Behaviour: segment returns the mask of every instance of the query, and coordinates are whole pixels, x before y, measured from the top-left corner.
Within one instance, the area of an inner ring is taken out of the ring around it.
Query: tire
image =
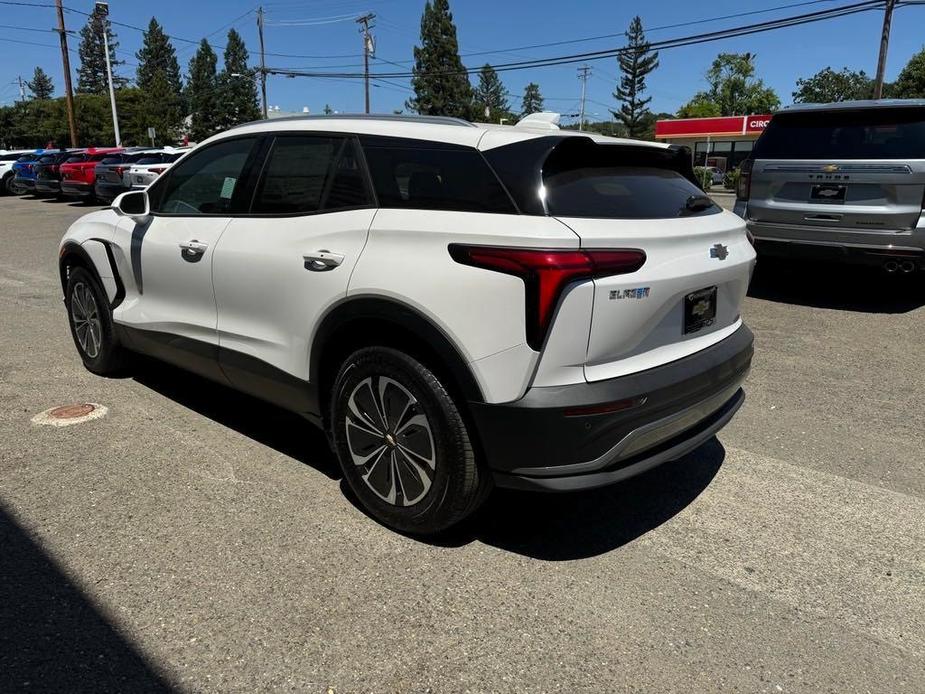
[[[114,333],[111,310],[106,295],[95,276],[84,267],[76,267],[70,271],[66,288],[65,301],[72,337],[85,367],[91,372],[101,375],[115,375],[122,371],[127,363],[127,352],[118,341]]]
[[[453,400],[439,380],[427,367],[406,354],[387,347],[368,347],[352,353],[341,366],[333,388],[330,419],[335,449],[348,485],[368,513],[381,523],[405,533],[424,536],[438,534],[459,523],[475,511],[487,495],[491,485],[490,476],[478,464],[465,423]],[[379,411],[388,413],[385,421]]]
[[[9,173],[3,180],[3,193],[11,195],[22,195],[25,191],[23,188],[15,183],[15,174]]]

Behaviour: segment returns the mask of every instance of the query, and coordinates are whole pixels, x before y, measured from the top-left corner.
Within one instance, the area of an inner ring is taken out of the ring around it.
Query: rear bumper
[[[879,266],[890,260],[911,260],[919,264],[925,263],[925,224],[922,220],[915,229],[896,231],[882,231],[811,227],[794,225],[759,223],[748,220],[747,226],[756,241],[756,248],[759,254],[769,256],[822,260]]]
[[[35,191],[39,193],[54,194],[60,193],[60,181],[52,179],[37,179],[35,182]]]
[[[92,186],[84,182],[66,181],[61,181],[61,193],[66,196],[71,197],[88,197],[92,195],[94,191]]]
[[[35,189],[35,179],[28,178],[17,176],[15,176],[14,179],[15,184],[23,188],[31,190]]]
[[[642,372],[600,382],[531,389],[518,401],[503,405],[474,404],[470,405],[485,456],[499,486],[548,491],[566,491],[598,487],[617,482],[681,456],[706,441],[730,420],[745,399],[741,386],[749,370],[753,352],[753,334],[744,324],[738,331],[716,345],[679,360]],[[623,401],[633,403],[625,409],[604,414],[582,414],[574,410]]]
[[[97,181],[95,185],[95,193],[97,197],[103,200],[110,201],[127,190],[130,190],[121,183],[101,182]]]

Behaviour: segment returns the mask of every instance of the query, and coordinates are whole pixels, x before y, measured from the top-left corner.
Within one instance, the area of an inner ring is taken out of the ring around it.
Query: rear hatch
[[[748,220],[762,224],[877,231],[899,231],[914,228],[921,216],[925,194],[925,108],[909,106],[786,112],[776,115],[755,145],[747,211]]]
[[[555,148],[544,165],[543,180],[548,211],[578,235],[582,249],[640,249],[647,255],[644,265],[633,273],[595,278],[584,374],[588,381],[607,379],[651,368],[706,348],[734,332],[740,326],[740,307],[746,293],[755,256],[740,218],[719,208],[694,184],[689,151],[625,145],[595,145],[579,137]]]

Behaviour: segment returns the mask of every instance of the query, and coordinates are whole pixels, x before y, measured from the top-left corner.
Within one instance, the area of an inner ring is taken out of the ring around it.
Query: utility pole
[[[262,108],[262,115],[263,119],[268,119],[267,91],[266,86],[267,71],[265,64],[264,35],[263,31],[264,27],[264,14],[263,7],[259,6],[257,12],[257,22],[259,39],[260,55],[260,69],[259,67],[261,86]]]
[[[886,0],[885,7],[878,63],[874,87],[873,99],[882,99],[883,87],[891,26],[892,16],[895,4],[895,0]]]
[[[21,77],[22,76],[18,76],[18,82],[20,94],[20,101],[25,103],[25,91],[23,81]]]
[[[67,33],[65,27],[62,0],[56,0],[56,6],[58,22],[58,31],[60,40],[62,55],[65,88],[66,106],[70,138],[71,142],[71,147],[76,148],[78,143],[74,109],[73,96],[69,58],[69,53],[67,45]]]
[[[115,140],[116,147],[121,147],[121,137],[119,128],[117,111],[108,44],[108,33],[105,21],[108,19],[108,12],[109,10],[107,2],[96,2],[95,7],[100,8],[104,22],[100,23],[103,36],[105,60],[107,72]]]
[[[578,68],[579,79],[581,80],[582,84],[579,123],[579,131],[583,131],[585,109],[586,89],[586,84],[591,70],[590,66],[584,65]]]
[[[374,52],[373,39],[369,32],[370,28],[369,24],[375,17],[375,13],[369,13],[356,19],[356,23],[364,25],[360,32],[363,37],[364,59],[365,104],[365,113],[369,115],[370,111],[369,67],[369,55]]]

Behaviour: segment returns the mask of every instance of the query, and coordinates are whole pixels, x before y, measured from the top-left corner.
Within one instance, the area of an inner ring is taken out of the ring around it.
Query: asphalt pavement
[[[56,245],[68,225],[91,207],[4,196],[0,206],[0,691],[78,691],[535,692],[924,692],[925,675],[925,276],[899,280],[874,272],[818,266],[759,266],[742,314],[757,336],[746,405],[727,429],[691,455],[624,484],[591,493],[551,496],[498,492],[471,525],[437,544],[399,536],[368,519],[345,493],[335,462],[319,432],[292,415],[166,366],[144,363],[129,378],[105,379],[84,371],[70,339],[56,269]],[[34,425],[34,414],[73,401],[106,405],[106,417],[63,428]]]

